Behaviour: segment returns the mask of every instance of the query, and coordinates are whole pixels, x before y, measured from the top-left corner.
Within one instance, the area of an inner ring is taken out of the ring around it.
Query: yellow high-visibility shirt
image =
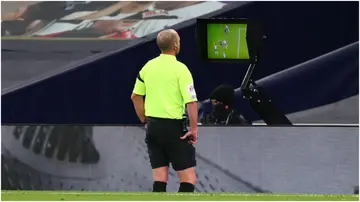
[[[186,65],[178,61],[175,56],[164,54],[161,55],[153,59],[146,63],[139,73],[134,86],[133,93],[138,95],[145,96],[145,116],[150,117],[173,119],[182,119],[184,112],[187,103],[197,101],[197,99],[192,76]]]

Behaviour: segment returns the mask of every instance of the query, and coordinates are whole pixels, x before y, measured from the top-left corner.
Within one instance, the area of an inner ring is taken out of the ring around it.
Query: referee
[[[173,169],[177,172],[180,179],[180,183],[179,192],[194,192],[194,187],[196,183],[196,177],[195,168],[196,164],[194,143],[196,143],[198,132],[197,123],[198,117],[197,98],[193,83],[193,79],[191,74],[186,65],[176,60],[176,56],[180,50],[180,38],[175,30],[169,29],[160,32],[157,37],[157,44],[162,53],[157,57],[147,62],[138,74],[133,92],[131,96],[137,115],[141,122],[147,124],[146,135],[145,141],[147,145],[150,161],[153,172],[153,192],[166,192],[169,164],[171,163]],[[190,122],[190,130],[187,131],[183,117],[186,105]],[[146,97],[144,104],[144,96]]]

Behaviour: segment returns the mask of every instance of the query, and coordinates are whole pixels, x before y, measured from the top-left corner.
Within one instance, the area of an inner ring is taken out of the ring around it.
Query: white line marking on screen
[[[241,28],[239,28],[238,31],[238,41],[237,54],[237,58],[239,58],[240,48],[240,36]]]

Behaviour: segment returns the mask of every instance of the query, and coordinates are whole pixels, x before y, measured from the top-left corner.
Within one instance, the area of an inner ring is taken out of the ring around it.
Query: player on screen
[[[214,50],[216,55],[218,55],[218,49],[216,43],[214,43]]]
[[[220,39],[219,41],[219,44],[221,48],[223,47],[223,43]]]
[[[226,50],[228,45],[226,40],[223,41],[223,46],[224,46]]]
[[[226,55],[224,51],[223,53],[223,57],[226,58]]]
[[[226,35],[230,32],[230,30],[228,26],[229,25],[225,25],[225,27],[224,31]]]

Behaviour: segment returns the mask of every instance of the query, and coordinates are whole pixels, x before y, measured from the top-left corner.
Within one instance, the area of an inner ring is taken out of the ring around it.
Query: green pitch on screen
[[[248,47],[247,46],[246,36],[247,24],[207,24],[207,31],[208,59],[249,59]]]

